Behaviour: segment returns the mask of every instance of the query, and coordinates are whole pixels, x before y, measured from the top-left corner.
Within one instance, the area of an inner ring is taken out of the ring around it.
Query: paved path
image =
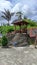
[[[37,65],[37,49],[36,49],[33,47],[15,47],[11,48],[5,48],[7,49],[3,48],[0,48],[0,65]]]

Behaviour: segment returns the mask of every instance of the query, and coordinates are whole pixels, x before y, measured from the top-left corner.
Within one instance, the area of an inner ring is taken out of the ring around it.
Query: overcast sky
[[[7,21],[1,18],[2,13],[1,12],[2,11],[4,11],[4,7],[6,9],[8,9],[12,12],[16,12],[19,11],[23,12],[26,17],[27,15],[27,17],[37,21],[37,0],[0,0],[0,20],[0,24],[3,22],[7,23]],[[11,19],[10,23],[12,21]],[[13,16],[13,18],[14,18],[14,17]]]

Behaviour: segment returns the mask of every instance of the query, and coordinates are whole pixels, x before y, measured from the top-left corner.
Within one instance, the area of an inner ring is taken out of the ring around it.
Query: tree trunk
[[[9,25],[9,20],[8,22],[8,27]]]

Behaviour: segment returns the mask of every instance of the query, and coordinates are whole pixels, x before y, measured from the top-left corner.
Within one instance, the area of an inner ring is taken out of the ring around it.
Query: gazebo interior
[[[27,21],[23,21],[23,20],[16,20],[11,23],[15,26],[15,33],[27,33],[27,25],[30,24]],[[20,28],[19,30],[16,30],[16,26],[19,26]],[[23,27],[24,27],[24,28]],[[22,29],[23,28],[23,29]]]

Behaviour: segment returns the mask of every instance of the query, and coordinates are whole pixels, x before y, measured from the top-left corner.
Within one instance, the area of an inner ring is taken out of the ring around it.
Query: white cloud
[[[25,2],[27,3],[23,4],[22,2],[16,3],[14,7],[12,9],[13,12],[22,11],[24,15],[30,18],[34,18],[32,17],[37,15],[37,9],[36,11],[37,7],[37,6],[34,5],[36,5],[36,1],[34,0],[35,1],[31,0],[27,2],[27,0]],[[33,3],[31,6],[32,1]],[[25,0],[23,0],[23,1],[24,1]]]
[[[29,9],[30,9],[28,5],[27,4],[22,7],[22,11],[26,16],[28,13]]]
[[[0,0],[0,11],[4,10],[4,8],[7,9],[11,9],[12,4],[8,1],[4,0]]]
[[[37,21],[37,15],[34,16],[30,19],[35,20]]]
[[[37,11],[34,11],[33,9],[32,13],[34,16],[37,12]]]
[[[26,4],[24,5],[21,3],[17,3],[12,9],[11,11],[13,12],[17,12],[20,11],[24,13],[22,14],[28,15],[32,14],[30,8],[30,6]]]
[[[19,12],[17,11],[21,10],[22,4],[21,3],[17,3],[12,9],[11,11],[14,12]]]

